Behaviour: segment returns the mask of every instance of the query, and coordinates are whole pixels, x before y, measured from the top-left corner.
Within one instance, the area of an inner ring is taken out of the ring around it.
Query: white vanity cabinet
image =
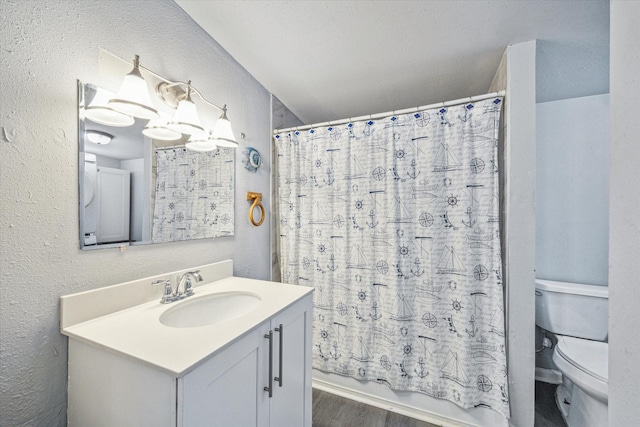
[[[178,382],[178,426],[269,427],[311,427],[311,327],[312,305],[310,296],[283,311],[197,368]],[[271,361],[271,378],[269,366]]]
[[[72,336],[69,341],[68,417],[68,426],[164,426],[187,427],[215,426],[226,427],[311,427],[311,335],[312,297],[309,293],[302,297],[198,363],[183,375],[175,375],[162,368],[77,339]],[[271,392],[264,389],[271,385]]]

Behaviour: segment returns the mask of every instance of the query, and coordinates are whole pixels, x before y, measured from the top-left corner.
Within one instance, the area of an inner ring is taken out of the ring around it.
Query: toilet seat
[[[599,400],[604,402],[608,402],[608,344],[603,342],[593,341],[571,337],[564,336],[560,336],[553,355],[553,360],[562,373],[579,387]]]

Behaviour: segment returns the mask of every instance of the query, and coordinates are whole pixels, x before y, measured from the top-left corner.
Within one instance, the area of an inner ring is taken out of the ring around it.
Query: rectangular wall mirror
[[[109,96],[108,92],[91,84],[78,82],[79,116],[79,202],[80,246],[83,250],[230,236],[234,235],[234,152],[232,148],[220,147],[210,152],[198,152],[185,149],[186,136],[176,141],[167,142],[148,138],[142,132],[148,121],[130,118],[130,123],[118,122],[116,126],[107,125],[108,119],[97,121],[87,118],[87,107],[93,108],[99,105],[100,97]]]

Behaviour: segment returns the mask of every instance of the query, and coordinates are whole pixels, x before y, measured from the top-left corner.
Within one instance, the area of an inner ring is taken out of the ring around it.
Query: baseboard
[[[386,399],[338,385],[319,379],[313,378],[313,388],[346,398],[352,400],[393,412],[422,421],[428,422],[435,425],[443,427],[477,427],[477,426],[429,412],[412,406],[399,404]]]
[[[559,370],[536,367],[535,370],[535,380],[551,384],[562,384],[562,374]]]

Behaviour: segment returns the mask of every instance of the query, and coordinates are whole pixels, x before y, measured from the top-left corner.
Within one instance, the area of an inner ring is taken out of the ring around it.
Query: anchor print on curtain
[[[386,384],[393,389],[418,392],[453,402],[465,408],[484,406],[509,416],[498,205],[499,201],[497,146],[501,98],[491,98],[482,101],[371,120],[275,135],[279,168],[279,216],[281,232],[281,267],[284,282],[314,287],[313,366],[319,370]]]

